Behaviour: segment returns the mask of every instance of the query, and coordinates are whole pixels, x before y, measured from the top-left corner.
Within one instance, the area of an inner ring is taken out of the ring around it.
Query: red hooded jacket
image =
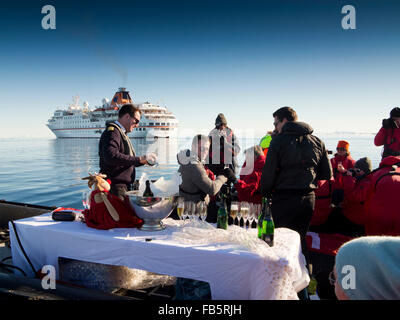
[[[317,226],[322,224],[327,221],[332,209],[331,206],[331,199],[333,188],[334,181],[333,177],[329,180],[319,180],[317,183],[318,187],[315,191],[315,205],[313,215],[310,224],[312,226]]]
[[[240,178],[235,185],[235,189],[237,190],[238,194],[239,201],[243,201],[261,204],[262,202],[262,196],[259,191],[259,187],[263,168],[265,163],[265,156],[261,155],[255,159],[253,171],[250,174],[246,175],[243,174],[246,166],[246,162],[244,163],[240,174]]]
[[[389,148],[395,151],[400,151],[400,130],[399,128],[393,129],[386,129],[382,127],[376,135],[374,139],[374,144],[377,146],[388,145]]]
[[[365,226],[366,235],[385,235],[400,236],[400,203],[399,199],[400,191],[400,168],[396,167],[400,165],[400,156],[388,156],[382,160],[379,166],[379,169],[373,173],[370,179],[371,182],[370,189]]]
[[[366,222],[366,216],[367,202],[370,191],[371,183],[370,179],[371,175],[364,176],[358,180],[351,176],[343,176],[344,201],[342,208],[343,215],[351,221],[356,224],[364,226]]]

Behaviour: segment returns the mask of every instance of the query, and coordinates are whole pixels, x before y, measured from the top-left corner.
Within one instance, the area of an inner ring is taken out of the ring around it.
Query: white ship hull
[[[99,138],[106,128],[106,123],[117,120],[120,106],[126,103],[133,104],[129,94],[124,88],[119,88],[113,98],[110,104],[107,99],[103,99],[103,105],[92,111],[88,108],[88,104],[84,102],[84,108],[77,105],[79,96],[75,98],[74,104],[69,106],[66,110],[60,109],[56,110],[53,115],[48,121],[47,125],[57,138]],[[147,102],[135,105],[141,110],[142,116],[138,127],[127,135],[132,138],[172,138],[177,137],[178,126],[179,122],[173,114],[166,108]]]
[[[102,132],[106,129],[105,127],[81,128],[53,128],[48,124],[49,129],[54,133],[57,138],[100,138]],[[145,131],[133,131],[127,135],[131,138],[176,138],[177,134],[178,128],[171,128],[167,131],[161,129],[163,128],[152,128]]]

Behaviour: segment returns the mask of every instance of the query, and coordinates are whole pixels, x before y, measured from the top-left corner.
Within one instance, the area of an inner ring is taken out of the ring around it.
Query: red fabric
[[[214,181],[215,179],[215,175],[211,170],[206,167],[204,167],[209,178]]]
[[[239,201],[243,201],[262,204],[262,196],[259,191],[260,183],[262,172],[265,162],[265,156],[261,155],[255,159],[253,171],[250,174],[246,175],[243,174],[246,166],[246,162],[244,163],[240,174],[240,178],[235,185],[235,189],[237,190],[238,194]]]
[[[334,179],[333,178],[330,180],[319,180],[317,184],[319,186],[315,191],[315,205],[313,215],[310,224],[311,226],[315,226],[323,224],[328,218],[332,210],[331,205],[331,195],[332,195]]]
[[[266,157],[268,152],[268,149],[270,148],[266,148],[263,150],[264,156],[265,157]]]
[[[339,162],[341,162],[343,166],[346,170],[350,169],[354,167],[356,161],[349,155],[347,156],[341,156],[337,154],[335,154],[335,156],[331,159],[331,163],[334,175],[335,182],[334,185],[334,189],[342,189],[343,187],[342,179],[343,177],[342,173],[341,173],[337,170]]]
[[[215,179],[215,174],[208,168],[204,166],[204,167],[209,178],[214,181],[216,178]],[[214,201],[216,200],[216,196],[208,196],[210,197],[210,201]]]
[[[119,198],[117,196],[113,195],[106,191],[102,191],[107,194],[107,198],[110,202],[119,215],[119,221],[114,221],[107,209],[104,202],[96,203],[94,199],[95,194],[100,193],[99,189],[91,192],[90,201],[90,210],[84,210],[83,213],[85,217],[85,221],[88,226],[92,228],[101,229],[105,230],[115,228],[130,228],[139,227],[143,224],[143,220],[139,219],[136,215],[131,206],[127,197],[123,201]]]
[[[400,129],[386,129],[382,127],[376,135],[374,139],[374,144],[377,146],[381,146],[385,144],[388,144],[391,149],[396,151],[400,151]],[[393,142],[391,145],[391,141],[393,137]]]
[[[366,216],[366,212],[368,196],[370,192],[371,183],[369,175],[357,181],[355,178],[347,175],[343,177],[344,201],[342,207],[342,211],[344,216],[354,223],[365,226]]]
[[[307,232],[306,237],[307,247],[309,251],[311,251],[333,256],[337,256],[336,255],[339,249],[343,244],[353,239],[353,238],[344,235],[338,234],[327,234],[321,233]]]
[[[400,175],[389,175],[382,178],[377,184],[376,189],[374,188],[378,178],[394,169],[390,166],[400,162],[400,156],[390,156],[385,158],[384,158],[379,167],[380,169],[373,173],[371,179],[371,184],[368,202],[365,230],[367,235],[385,235],[400,236],[400,203],[399,199],[400,191]],[[400,168],[397,168],[396,172],[400,172]]]

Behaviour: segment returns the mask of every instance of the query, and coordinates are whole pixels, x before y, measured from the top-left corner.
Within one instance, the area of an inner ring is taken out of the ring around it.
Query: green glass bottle
[[[270,201],[266,200],[264,207],[263,213],[262,230],[262,240],[264,240],[271,248],[274,244],[274,230],[275,228],[272,216]]]
[[[258,221],[257,225],[258,233],[258,238],[261,239],[262,239],[262,232],[263,224],[264,214],[266,202],[266,198],[264,196],[262,199],[262,204],[261,211],[258,216]]]
[[[228,218],[226,210],[224,205],[221,205],[218,211],[217,222],[217,228],[225,229],[226,231],[228,224]]]

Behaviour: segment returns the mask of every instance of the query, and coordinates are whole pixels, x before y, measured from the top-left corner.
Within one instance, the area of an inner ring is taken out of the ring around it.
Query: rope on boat
[[[36,278],[37,274],[37,273],[31,262],[24,249],[21,242],[18,234],[17,231],[16,227],[13,220],[10,220],[11,224],[13,227],[16,238],[18,243],[20,247],[22,252],[31,268],[32,269],[35,276]]]

